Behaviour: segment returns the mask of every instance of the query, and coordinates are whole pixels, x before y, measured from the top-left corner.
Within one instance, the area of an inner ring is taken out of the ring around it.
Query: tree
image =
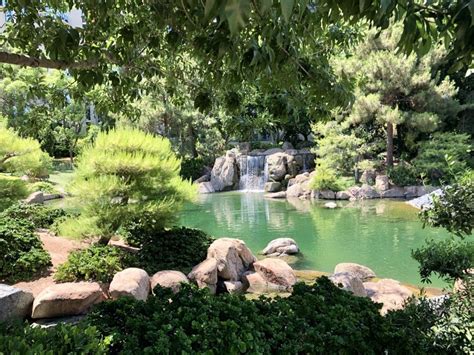
[[[374,31],[369,32],[367,41],[360,43],[353,56],[342,60],[336,64],[337,70],[341,75],[349,75],[356,83],[355,98],[350,111],[346,119],[351,125],[374,122],[385,127],[386,137],[386,164],[389,168],[393,166],[394,152],[396,147],[400,151],[422,133],[428,133],[440,128],[447,119],[454,117],[461,110],[461,106],[455,98],[456,90],[453,83],[447,78],[441,79],[435,73],[445,55],[442,49],[437,47],[420,60],[414,54],[407,56],[396,52],[396,44],[400,36],[401,30],[397,25],[391,28],[378,37]],[[397,142],[393,141],[396,134]]]
[[[107,242],[114,233],[122,226],[138,219],[146,217],[154,221],[157,227],[166,227],[175,220],[178,210],[182,203],[193,198],[195,191],[194,187],[189,181],[184,181],[179,177],[180,161],[172,152],[170,142],[166,139],[153,136],[135,129],[118,129],[99,133],[94,144],[84,148],[78,160],[75,179],[72,185],[71,191],[84,205],[83,217],[93,221],[102,235],[101,242]]]

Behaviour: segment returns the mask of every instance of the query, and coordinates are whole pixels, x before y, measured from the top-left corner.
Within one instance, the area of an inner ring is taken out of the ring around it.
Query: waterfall
[[[252,156],[248,155],[242,157],[240,168],[240,189],[248,191],[263,191],[265,183],[268,179],[268,165],[266,161],[266,156]]]

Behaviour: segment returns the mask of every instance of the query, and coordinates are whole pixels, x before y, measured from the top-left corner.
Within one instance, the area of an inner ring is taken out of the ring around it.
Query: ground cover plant
[[[8,217],[12,219],[19,220],[26,220],[30,222],[35,228],[48,228],[57,220],[67,216],[67,212],[60,208],[54,208],[40,204],[28,204],[20,202],[10,207],[1,213],[0,214],[0,218]]]

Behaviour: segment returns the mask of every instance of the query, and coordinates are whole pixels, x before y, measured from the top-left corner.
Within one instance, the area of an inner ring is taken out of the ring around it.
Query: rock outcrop
[[[402,309],[407,300],[412,296],[412,292],[408,289],[400,284],[398,281],[390,279],[382,279],[377,282],[364,282],[364,288],[366,289],[368,297],[370,297],[372,301],[383,304],[381,311],[382,314],[386,314],[389,310],[393,310]]]
[[[18,319],[23,319],[30,315],[34,298],[32,293],[24,291],[18,288],[4,284],[0,284],[0,323],[7,320]]]
[[[198,193],[203,194],[205,194],[214,193],[215,191],[214,187],[211,182],[201,182],[199,183],[198,184]]]
[[[106,299],[106,296],[98,283],[79,282],[77,283],[69,283],[57,284],[50,286],[41,292],[35,299],[33,303],[32,313],[31,317],[34,319],[43,318],[52,318],[84,314],[94,305]]]
[[[145,301],[147,299],[150,292],[150,279],[146,271],[138,268],[127,268],[115,274],[109,288],[110,295],[114,299],[125,296]]]
[[[334,274],[341,273],[349,273],[357,277],[361,280],[363,281],[367,281],[375,277],[376,277],[375,272],[369,268],[365,266],[359,264],[353,263],[340,263],[338,264],[337,264],[334,270]]]
[[[213,295],[216,291],[217,283],[218,279],[217,272],[217,259],[207,259],[195,266],[192,270],[188,275],[189,280],[195,281],[199,288],[208,288]]]
[[[29,195],[25,200],[25,203],[28,204],[44,204],[45,200],[44,197],[44,193],[40,191],[36,192],[34,192]]]
[[[214,191],[223,191],[232,190],[238,187],[239,177],[239,173],[235,153],[232,151],[228,151],[225,156],[217,158],[215,162],[211,173],[211,177],[210,181]]]
[[[296,276],[292,268],[284,261],[280,259],[272,258],[268,258],[255,262],[253,265],[256,273],[260,275],[266,282],[280,286],[284,288],[289,291],[296,282],[297,281]]]
[[[269,256],[283,256],[295,254],[299,253],[299,248],[294,239],[290,238],[277,238],[268,243],[262,252],[262,254]]]
[[[336,286],[344,290],[352,292],[355,295],[361,297],[367,297],[367,292],[364,287],[362,280],[353,274],[348,272],[339,272],[332,274],[329,278]]]
[[[150,280],[151,286],[151,291],[158,285],[165,288],[171,288],[174,293],[179,292],[182,283],[189,283],[189,281],[185,274],[179,271],[171,270],[164,270],[156,273],[152,276]]]

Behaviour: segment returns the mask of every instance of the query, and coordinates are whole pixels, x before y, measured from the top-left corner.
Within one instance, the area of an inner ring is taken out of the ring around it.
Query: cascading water
[[[241,158],[240,181],[240,189],[247,191],[263,191],[265,183],[268,179],[268,165],[266,161],[266,156],[254,156],[248,155]]]

